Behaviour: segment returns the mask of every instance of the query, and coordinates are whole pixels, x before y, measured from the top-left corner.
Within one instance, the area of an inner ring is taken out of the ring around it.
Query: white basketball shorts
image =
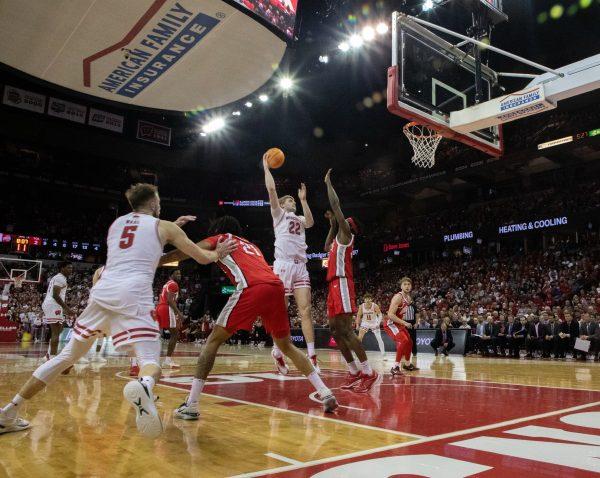
[[[132,316],[124,315],[116,311],[107,309],[90,299],[87,307],[78,318],[73,327],[74,337],[81,341],[85,341],[106,335],[112,337],[113,341],[113,345],[117,348],[126,345],[141,341],[158,341],[160,336],[159,328],[157,322],[151,317],[151,310],[144,311],[137,316]]]
[[[52,324],[63,323],[65,320],[62,307],[57,304],[47,303],[42,305],[43,314],[44,318],[44,322],[47,324]]]
[[[307,288],[311,289],[310,278],[305,263],[288,262],[279,260],[275,260],[273,267],[273,271],[280,279],[283,282],[286,296],[292,296],[295,289]]]

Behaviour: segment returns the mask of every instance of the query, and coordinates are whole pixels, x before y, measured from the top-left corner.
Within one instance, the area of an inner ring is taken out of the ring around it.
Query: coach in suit
[[[442,323],[439,329],[436,329],[436,335],[434,339],[431,343],[431,347],[434,349],[436,357],[438,356],[440,347],[443,354],[447,356],[449,352],[455,346],[452,335],[451,330],[448,328],[446,323],[442,322]]]
[[[579,338],[590,341],[591,343],[591,339],[594,335],[597,328],[597,323],[591,321],[589,313],[583,313],[581,316],[581,320],[579,324]],[[579,355],[581,360],[586,360],[587,356],[587,353],[578,350],[574,350],[574,355]],[[590,352],[592,352],[592,345],[590,342]]]
[[[559,341],[558,352],[560,358],[565,358],[568,352],[573,352],[575,341],[578,336],[579,338],[579,324],[573,320],[573,315],[569,310],[564,312],[565,321],[561,325],[559,336]]]
[[[526,358],[532,358],[534,350],[538,350],[543,351],[546,332],[546,326],[540,322],[539,316],[534,316],[532,321],[529,325],[526,342],[527,352]]]
[[[475,327],[475,331],[472,340],[473,350],[475,351],[480,350],[483,356],[489,356],[489,347],[491,344],[491,333],[492,335],[491,326],[489,323],[485,322],[482,316],[478,316],[477,320],[478,322]]]
[[[523,327],[520,320],[516,320],[512,315],[509,315],[508,320],[506,327],[506,341],[508,349],[509,357],[516,358],[520,358],[520,349],[522,345],[523,341]]]
[[[591,345],[590,350],[595,356],[595,361],[600,361],[600,323],[594,321],[595,327],[594,334],[590,337]]]
[[[559,333],[561,329],[561,325],[555,316],[551,315],[549,320],[549,324],[546,326],[546,333],[544,343],[544,357],[549,358],[551,353],[554,353],[554,358],[558,358],[559,352],[559,339],[560,341]]]
[[[506,330],[506,323],[502,314],[500,318],[491,325],[492,334],[492,348],[495,356],[499,352],[501,356],[504,356],[507,345]]]

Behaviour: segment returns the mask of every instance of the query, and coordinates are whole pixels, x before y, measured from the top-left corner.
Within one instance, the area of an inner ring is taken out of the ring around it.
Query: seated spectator
[[[519,320],[515,320],[514,316],[512,314],[508,316],[508,322],[506,328],[506,344],[508,349],[508,353],[509,357],[514,358],[520,358],[520,349],[523,343],[523,326]]]
[[[540,322],[539,316],[529,316],[533,318],[529,324],[527,333],[526,342],[527,353],[526,358],[533,358],[534,351],[539,351],[543,354],[545,340],[546,330],[546,326]]]
[[[598,325],[595,322],[591,322],[590,314],[584,312],[581,316],[581,320],[579,324],[579,339],[590,341],[590,349],[591,347],[591,341],[590,339],[594,334]],[[579,350],[575,350],[574,353],[579,356],[580,360],[587,360],[587,353]]]
[[[431,343],[431,347],[435,350],[435,355],[438,356],[440,351],[446,356],[448,356],[449,351],[453,349],[455,345],[453,341],[451,330],[450,330],[445,322],[442,323],[439,329],[436,329],[436,335],[434,339]]]
[[[554,356],[554,358],[558,358],[559,352],[559,339],[560,341],[559,333],[561,328],[560,324],[554,315],[549,315],[549,321],[546,327],[543,358],[544,357],[549,359],[551,352]],[[547,313],[543,313],[547,315]]]
[[[575,341],[579,334],[579,324],[573,320],[573,314],[569,311],[564,311],[565,321],[561,324],[561,328],[559,334],[559,341],[558,350],[559,358],[565,359],[568,352],[569,353],[573,354]]]

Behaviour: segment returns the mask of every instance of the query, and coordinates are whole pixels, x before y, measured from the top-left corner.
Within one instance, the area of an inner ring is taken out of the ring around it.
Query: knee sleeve
[[[146,365],[155,365],[160,368],[160,350],[161,346],[159,340],[155,341],[140,341],[132,343],[131,345],[136,357],[140,368],[142,368]]]
[[[72,338],[69,342],[57,356],[46,362],[39,367],[33,372],[33,376],[47,385],[54,381],[59,374],[71,366],[87,353],[95,339],[91,338],[84,341]]]

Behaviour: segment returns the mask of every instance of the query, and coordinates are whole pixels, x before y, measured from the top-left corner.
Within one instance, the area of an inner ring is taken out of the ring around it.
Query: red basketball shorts
[[[155,316],[160,328],[163,329],[176,328],[177,326],[176,315],[168,304],[166,305],[158,305],[155,310]]]
[[[346,278],[336,278],[329,283],[327,302],[327,309],[328,317],[332,318],[344,314],[353,314],[357,312],[354,282]]]
[[[257,284],[241,290],[236,290],[230,298],[217,319],[216,324],[222,326],[230,333],[234,333],[238,330],[244,330],[251,331],[253,325],[257,318],[261,318],[266,330],[275,338],[282,338],[290,335],[290,328],[285,298],[285,291],[282,282],[275,284]]]

